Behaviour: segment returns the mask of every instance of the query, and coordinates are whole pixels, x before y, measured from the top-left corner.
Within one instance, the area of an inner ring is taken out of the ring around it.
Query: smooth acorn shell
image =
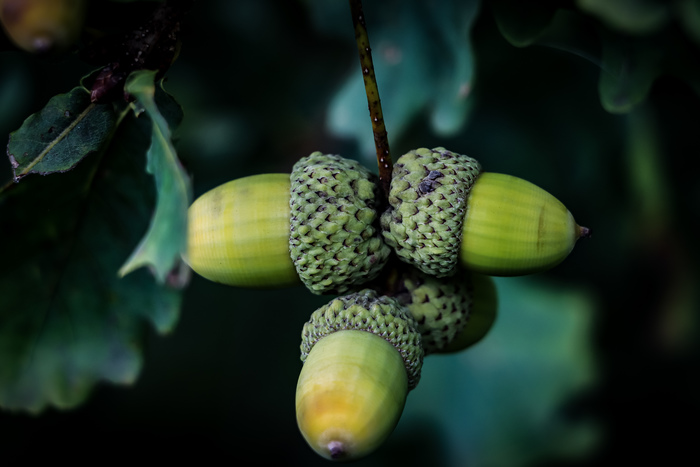
[[[566,207],[551,194],[531,183],[518,177],[496,173],[484,172],[476,181],[467,200],[467,210],[463,226],[460,254],[461,265],[472,271],[495,276],[510,276],[528,274],[544,271],[560,263],[572,250],[581,230]]]
[[[183,259],[196,273],[212,281],[228,285],[253,288],[280,287],[294,285],[300,282],[289,253],[290,212],[289,208],[290,190],[289,174],[262,174],[237,179],[216,187],[199,197],[188,209],[188,253]]]
[[[0,0],[0,21],[8,35],[16,45],[27,52],[38,53],[44,53],[57,50],[64,50],[70,46],[78,39],[83,25],[87,4],[86,0]]]
[[[308,444],[320,455],[328,459],[339,460],[354,460],[367,455],[379,447],[392,432],[399,420],[404,407],[408,389],[407,371],[401,356],[394,346],[382,338],[370,332],[359,330],[342,330],[324,337],[315,344],[306,359],[299,377],[296,392],[296,410],[298,427]]]

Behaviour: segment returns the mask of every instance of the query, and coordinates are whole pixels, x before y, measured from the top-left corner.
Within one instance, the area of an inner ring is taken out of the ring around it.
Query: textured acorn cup
[[[233,286],[257,288],[290,286],[301,284],[289,254],[289,238],[290,222],[289,209],[290,187],[289,174],[262,174],[242,178],[225,183],[200,196],[188,209],[188,250],[183,259],[198,274],[212,281]]]
[[[30,53],[44,53],[65,50],[77,40],[83,26],[87,4],[86,0],[0,0],[0,22],[11,40],[20,48]]]
[[[334,460],[354,460],[369,454],[382,444],[396,426],[403,410],[407,394],[419,382],[423,356],[420,335],[410,314],[395,299],[379,295],[374,290],[366,289],[359,292],[337,298],[314,312],[302,331],[301,358],[304,363],[298,381],[296,393],[296,410],[298,426],[307,443],[321,456]]]
[[[291,196],[290,200],[291,226],[289,241],[290,254],[300,278],[313,293],[344,293],[354,286],[369,281],[377,276],[388,259],[390,249],[383,241],[376,222],[378,216],[375,205],[378,191],[378,178],[357,162],[337,156],[315,152],[294,164],[291,176]]]
[[[469,348],[482,340],[492,328],[495,322],[497,314],[498,302],[497,292],[493,278],[491,276],[475,273],[471,273],[472,293],[472,304],[466,325],[463,327],[462,331],[457,334],[444,346],[436,350],[436,353],[449,353],[458,352]]]
[[[426,355],[440,351],[450,344],[454,338],[462,332],[470,318],[474,291],[470,272],[460,269],[452,276],[445,278],[439,278],[422,272],[415,268],[409,266],[405,266],[392,272],[387,282],[387,295],[394,297],[402,305],[406,307],[416,321],[418,330],[421,334],[422,344]]]
[[[489,275],[504,276],[524,275],[546,270],[558,264],[571,252],[577,239],[590,233],[588,229],[578,226],[565,206],[550,194],[529,182],[513,176],[486,172],[480,174],[480,166],[475,160],[440,148],[431,150],[423,148],[408,153],[400,157],[394,166],[389,199],[390,207],[380,218],[385,241],[395,249],[399,258],[430,274],[442,277],[453,274],[458,263],[473,271]]]
[[[400,259],[428,274],[443,277],[454,273],[458,260],[461,240],[463,219],[466,213],[469,192],[481,169],[477,160],[439,148],[431,149],[420,148],[403,155],[394,163],[389,198],[390,208],[381,216],[381,225],[386,243],[393,247]]]

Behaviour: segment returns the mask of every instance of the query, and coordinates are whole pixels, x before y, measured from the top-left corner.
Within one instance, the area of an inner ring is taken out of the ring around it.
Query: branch
[[[386,199],[388,197],[390,187],[392,168],[392,161],[389,146],[374,69],[371,52],[361,0],[349,0],[357,45],[371,120],[375,143],[380,183]]]

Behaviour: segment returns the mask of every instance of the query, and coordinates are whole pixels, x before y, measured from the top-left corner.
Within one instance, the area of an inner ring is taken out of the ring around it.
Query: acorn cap
[[[400,259],[415,266],[425,273],[441,277],[452,275],[458,262],[468,195],[481,170],[480,164],[474,159],[438,147],[431,150],[424,148],[413,150],[401,156],[394,164],[389,199],[390,208],[381,216],[381,225],[385,242],[395,250]]]
[[[289,250],[297,272],[304,284],[314,293],[344,293],[354,285],[363,283],[376,277],[388,258],[390,250],[373,224],[377,218],[375,203],[378,190],[377,177],[357,162],[337,156],[315,152],[295,163],[291,174],[290,223]]]
[[[302,327],[301,360],[305,361],[315,344],[324,337],[341,330],[358,330],[370,332],[384,339],[393,345],[402,357],[407,373],[409,391],[419,383],[424,353],[416,323],[408,311],[393,298],[378,295],[376,291],[369,289],[364,290],[337,298],[313,312],[309,321]]]
[[[496,286],[491,276],[475,273],[471,273],[471,279],[473,286],[472,304],[470,313],[466,325],[462,331],[455,336],[448,344],[437,351],[439,353],[449,353],[458,352],[471,347],[482,340],[489,332],[492,328],[497,317],[498,301]]]
[[[455,274],[449,277],[440,279],[411,267],[403,267],[400,273],[395,272],[389,286],[393,290],[387,294],[397,299],[399,303],[407,308],[417,323],[417,328],[421,335],[422,344],[426,355],[439,352],[452,342],[457,335],[461,334],[470,318],[473,301],[474,289],[470,273],[460,268]]]

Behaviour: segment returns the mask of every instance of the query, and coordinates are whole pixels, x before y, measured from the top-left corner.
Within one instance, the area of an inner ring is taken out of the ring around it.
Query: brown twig
[[[167,0],[156,7],[149,18],[132,30],[125,31],[121,35],[109,36],[92,44],[83,51],[83,59],[90,62],[107,59],[107,63],[95,78],[90,90],[92,102],[99,103],[108,102],[121,95],[126,79],[131,72],[144,69],[158,71],[157,80],[164,75],[179,53],[181,25],[181,20],[192,2],[191,0]]]
[[[375,75],[370,46],[361,0],[349,0],[351,12],[364,82],[374,137],[380,182],[384,195],[388,198],[392,169],[392,161],[390,153],[388,139],[383,116],[377,83]]]

